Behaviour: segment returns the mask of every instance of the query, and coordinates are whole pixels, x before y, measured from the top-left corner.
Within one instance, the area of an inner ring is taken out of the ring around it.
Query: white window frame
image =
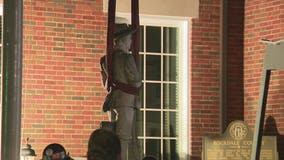
[[[178,122],[179,134],[178,132],[179,137],[177,140],[178,144],[180,144],[177,149],[178,149],[179,158],[183,160],[184,159],[188,159],[188,157],[191,153],[191,149],[190,144],[191,139],[190,124],[191,126],[190,117],[190,93],[189,86],[190,82],[189,71],[189,41],[190,37],[189,32],[189,23],[190,19],[188,18],[165,17],[161,16],[149,16],[141,15],[140,18],[140,25],[152,26],[177,27],[180,29],[179,35],[180,39],[179,40],[180,42],[178,47],[179,57],[177,61],[179,64],[178,73],[183,76],[179,76],[178,83],[183,84],[179,86],[178,90],[180,95],[179,96],[178,104],[179,108],[179,117]],[[118,13],[117,16],[126,18],[130,22],[131,18],[129,14]],[[145,142],[144,144],[143,153],[145,153]],[[144,39],[144,45],[146,44]],[[161,123],[163,120],[161,117]],[[143,118],[145,119],[146,114]],[[168,139],[173,139],[171,138],[165,138]],[[150,108],[146,110],[151,110]],[[163,151],[163,148],[160,149]],[[147,137],[142,137],[145,138]]]

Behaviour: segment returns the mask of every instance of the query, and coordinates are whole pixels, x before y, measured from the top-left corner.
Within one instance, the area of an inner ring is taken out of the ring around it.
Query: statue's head
[[[115,25],[115,30],[114,39],[117,40],[122,38],[133,34],[133,32],[134,34],[136,30],[134,29],[130,26],[125,23],[118,23],[116,24]]]
[[[132,41],[132,36],[136,31],[132,26],[128,25],[128,20],[126,18],[116,17],[116,21],[114,31],[114,36],[115,48],[123,50],[126,52],[130,49]]]
[[[136,30],[134,29],[130,26],[125,23],[121,23],[123,24],[116,24],[115,27],[115,32],[114,37],[115,47],[118,49],[125,51],[126,54],[129,50],[130,50],[132,42],[132,34],[135,33]]]

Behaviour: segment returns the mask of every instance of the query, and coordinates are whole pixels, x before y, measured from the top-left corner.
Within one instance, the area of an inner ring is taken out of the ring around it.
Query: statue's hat
[[[136,31],[134,28],[129,25],[125,24],[127,23],[122,23],[120,24],[115,24],[115,32],[114,37],[116,40],[128,35],[131,34],[135,33]]]

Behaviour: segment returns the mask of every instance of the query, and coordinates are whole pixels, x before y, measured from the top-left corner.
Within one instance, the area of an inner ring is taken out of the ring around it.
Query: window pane
[[[163,140],[163,156],[164,156],[163,160],[179,160],[179,157],[177,151],[177,147],[176,140]]]
[[[160,109],[161,107],[161,84],[157,83],[158,84],[154,83],[147,83],[146,86],[146,108],[153,108]]]
[[[139,29],[140,33],[140,45],[139,50],[140,52],[144,52],[144,26],[140,26],[140,31]]]
[[[168,112],[164,112],[163,118],[164,124],[164,137],[176,137],[177,135],[177,125],[178,127],[177,121],[176,112],[170,112],[166,111]]]
[[[147,111],[146,114],[146,136],[153,137],[160,137],[161,135],[161,112],[155,111]]]
[[[146,80],[156,80],[160,81],[161,79],[161,56],[159,56],[147,55],[146,58]]]
[[[141,79],[144,80],[144,56],[146,55],[140,54],[139,57],[139,61],[140,67],[139,70],[140,68]]]
[[[143,92],[144,84],[143,82],[140,90],[139,93],[139,94],[141,106],[141,108],[145,108],[144,99],[145,93]]]
[[[176,54],[177,52],[177,46],[178,44],[177,39],[178,41],[177,32],[177,28],[168,27],[164,27],[163,30],[163,52],[165,53],[169,53]]]
[[[137,111],[137,117],[136,121],[137,125],[137,135],[139,136],[143,136],[144,126],[143,128],[144,125],[143,124],[144,120],[143,111]]]
[[[177,81],[177,70],[178,66],[177,65],[177,61],[175,56],[164,56],[163,61],[163,69],[164,71],[163,76],[163,80],[166,81]]]
[[[161,140],[157,140],[147,139],[146,142],[146,155],[149,156],[149,155],[153,156],[159,160],[161,159]]]
[[[140,149],[139,147],[141,153],[141,157],[143,157],[144,149],[144,140],[143,139],[139,139],[138,141],[139,145]]]
[[[177,89],[177,85],[175,84],[164,84],[163,87],[163,103],[164,109],[177,109],[177,100],[178,96]]]
[[[161,27],[159,27],[147,26],[146,29],[146,52],[150,52],[159,53],[161,52]]]

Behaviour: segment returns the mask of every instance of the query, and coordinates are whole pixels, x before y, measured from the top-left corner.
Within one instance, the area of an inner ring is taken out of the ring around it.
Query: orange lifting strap
[[[112,56],[114,49],[113,47],[115,23],[116,4],[116,0],[109,0],[108,17],[107,39],[107,52],[106,56],[107,62],[107,69],[108,75],[107,86],[107,90],[110,91],[113,83],[114,81],[112,75],[113,71],[112,62]],[[131,19],[132,27],[137,31],[133,34],[132,39],[132,46],[131,50],[133,55],[134,56],[137,68],[139,68],[139,47],[140,41],[139,43],[140,38],[139,31],[139,0],[131,0]],[[123,86],[123,90],[130,90],[127,92],[133,92],[133,87],[129,86]]]

